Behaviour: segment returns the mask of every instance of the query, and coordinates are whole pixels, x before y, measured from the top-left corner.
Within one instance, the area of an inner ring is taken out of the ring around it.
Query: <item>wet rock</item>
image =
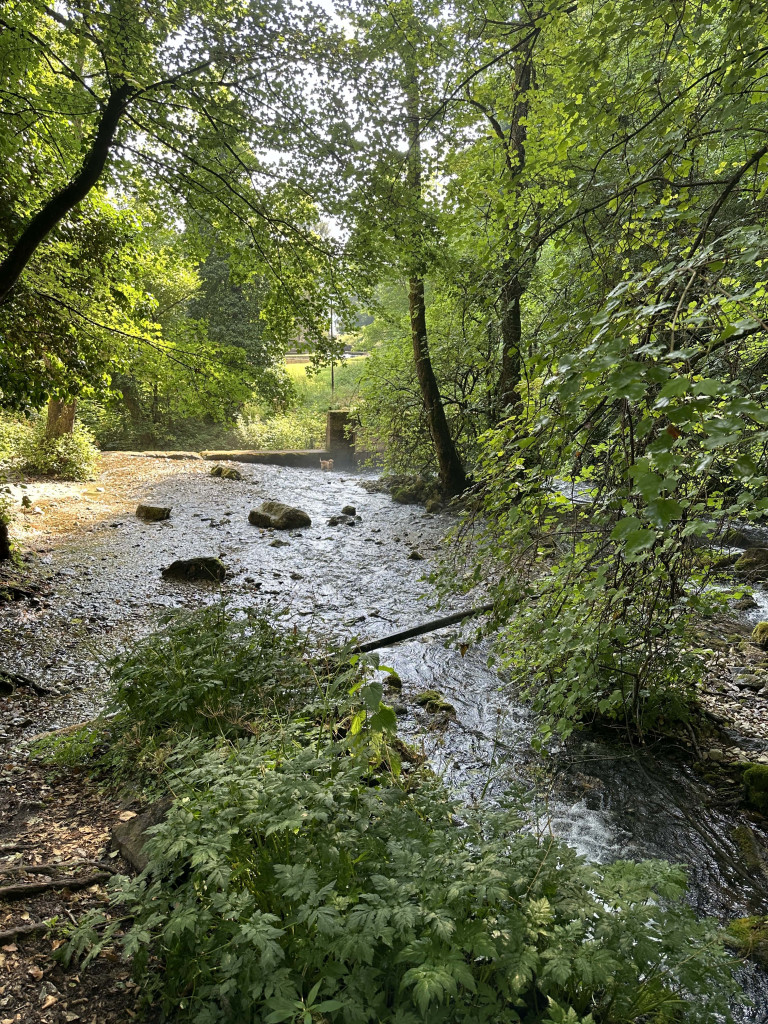
[[[112,844],[136,871],[141,872],[148,866],[149,859],[145,851],[145,846],[147,839],[146,833],[148,829],[161,823],[167,814],[173,802],[172,798],[168,796],[162,798],[150,806],[146,811],[127,821],[119,823],[112,828]]]
[[[304,578],[304,576],[298,572],[292,571],[289,575],[291,580],[298,581],[302,581]]]
[[[189,581],[199,580],[208,581],[223,581],[228,571],[219,558],[208,556],[202,556],[186,559],[176,560],[162,571],[162,576],[167,579]]]
[[[739,575],[752,581],[768,581],[768,547],[753,547],[746,549],[734,564],[734,571]]]
[[[392,689],[398,690],[402,690],[403,684],[401,678],[397,672],[389,672],[384,681],[384,685],[385,685]]]
[[[758,603],[752,595],[746,595],[735,601],[733,605],[733,609],[740,611],[748,611],[759,607]]]
[[[356,520],[353,515],[345,514],[338,514],[330,517],[326,524],[333,527],[342,525],[351,526],[356,526]]]
[[[343,515],[355,517],[357,514],[356,507],[348,504],[343,507],[341,511]]]
[[[754,764],[745,770],[743,776],[745,801],[749,807],[763,815],[768,815],[768,765],[762,764]]]
[[[408,559],[413,560],[419,561],[424,560],[425,556],[415,549],[414,549],[409,552]]]
[[[242,480],[242,473],[233,467],[228,467],[217,465],[210,470],[210,475],[214,477],[218,477],[223,479],[239,481]]]
[[[753,642],[764,649],[768,649],[768,622],[762,621],[755,626],[751,635],[751,638]]]
[[[171,507],[154,506],[141,504],[136,508],[136,517],[147,522],[156,522],[168,520],[171,514]]]
[[[258,527],[265,528],[286,530],[295,529],[311,526],[311,519],[307,513],[297,508],[275,501],[265,501],[259,508],[251,511],[248,518],[251,524]]]
[[[278,539],[274,539],[276,540],[271,541],[269,546],[276,548],[287,546],[290,546],[289,542]]]
[[[430,498],[426,503],[425,508],[428,513],[436,513],[442,510],[442,503],[440,499],[435,497],[436,498]]]
[[[436,714],[440,713],[455,716],[456,712],[454,707],[449,702],[445,700],[442,694],[435,690],[428,690],[416,695],[415,700],[417,704],[425,708],[429,713]]]

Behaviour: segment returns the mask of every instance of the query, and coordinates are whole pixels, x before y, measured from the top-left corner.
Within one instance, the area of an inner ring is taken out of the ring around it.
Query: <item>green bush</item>
[[[205,1024],[236,1024],[246,1021],[346,1024],[481,1024],[625,1024],[640,1020],[702,1024],[729,1019],[728,1002],[738,998],[731,967],[712,923],[698,922],[684,902],[684,871],[664,863],[617,863],[605,868],[589,866],[563,844],[529,834],[513,811],[469,812],[452,801],[428,771],[402,772],[392,752],[394,716],[381,702],[381,685],[367,682],[357,658],[311,655],[301,638],[282,634],[264,619],[238,618],[217,607],[184,617],[144,643],[117,673],[115,734],[124,742],[139,729],[142,744],[174,741],[164,758],[165,781],[175,800],[165,820],[150,831],[148,868],[137,878],[116,878],[109,912],[92,911],[74,934],[67,953],[92,957],[119,936],[149,1002],[160,1003],[167,1019]],[[113,760],[115,775],[124,778],[123,766]]]
[[[33,432],[26,435],[21,441],[19,454],[22,468],[27,472],[44,476],[51,476],[69,480],[86,480],[94,471],[99,453],[92,434],[86,427],[76,423],[73,432],[54,437],[47,437],[45,430],[45,422],[41,419]]]
[[[325,413],[298,407],[285,414],[263,417],[254,407],[247,407],[237,419],[236,431],[239,442],[244,447],[264,450],[324,448],[325,443],[326,421]]]
[[[27,444],[34,431],[33,425],[27,420],[6,414],[0,414],[0,466],[12,469],[18,468],[21,461],[21,455],[22,447]]]

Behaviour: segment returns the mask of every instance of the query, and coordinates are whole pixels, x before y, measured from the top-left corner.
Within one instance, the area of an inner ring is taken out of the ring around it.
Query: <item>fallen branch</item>
[[[9,942],[16,938],[26,935],[37,933],[45,931],[54,924],[55,919],[51,918],[41,922],[23,925],[4,931],[0,932],[0,944]]]
[[[0,875],[4,875],[16,873],[35,874],[51,874],[58,870],[66,869],[83,866],[93,866],[114,875],[119,873],[118,869],[106,863],[93,859],[74,859],[76,860],[30,865],[16,864],[5,867],[0,867]]]
[[[377,640],[367,642],[356,646],[352,649],[352,653],[365,653],[395,644],[462,621],[467,618],[493,610],[493,603],[486,604],[440,618],[384,637]]]
[[[49,695],[53,692],[49,689],[40,685],[30,678],[20,673],[12,672],[4,669],[0,669],[0,692],[6,692],[6,695],[12,694],[17,687],[25,687],[31,689],[36,695],[41,696]]]
[[[68,889],[72,891],[80,890],[105,881],[112,876],[108,873],[103,871],[81,878],[61,878],[45,882],[23,883],[0,887],[0,900],[10,901],[24,898],[54,889]]]

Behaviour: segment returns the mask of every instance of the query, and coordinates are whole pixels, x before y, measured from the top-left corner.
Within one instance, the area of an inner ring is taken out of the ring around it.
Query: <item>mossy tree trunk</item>
[[[73,433],[74,428],[76,409],[76,399],[64,399],[50,398],[48,404],[47,413],[46,434],[50,439]]]

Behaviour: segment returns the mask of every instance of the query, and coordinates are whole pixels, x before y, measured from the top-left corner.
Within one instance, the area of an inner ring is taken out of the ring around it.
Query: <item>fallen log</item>
[[[80,890],[105,881],[111,877],[110,873],[102,871],[82,878],[61,878],[45,882],[25,883],[13,884],[0,888],[0,900],[16,900],[39,894],[54,889],[68,889],[72,891]]]
[[[421,625],[397,632],[376,640],[357,645],[352,649],[352,653],[366,653],[426,634],[433,631],[455,624],[470,617],[485,613],[492,610],[494,606],[492,602],[488,603],[430,621]]]
[[[37,923],[21,925],[4,931],[0,932],[0,944],[5,944],[19,937],[41,932],[48,930],[55,922],[55,918],[51,918]]]

